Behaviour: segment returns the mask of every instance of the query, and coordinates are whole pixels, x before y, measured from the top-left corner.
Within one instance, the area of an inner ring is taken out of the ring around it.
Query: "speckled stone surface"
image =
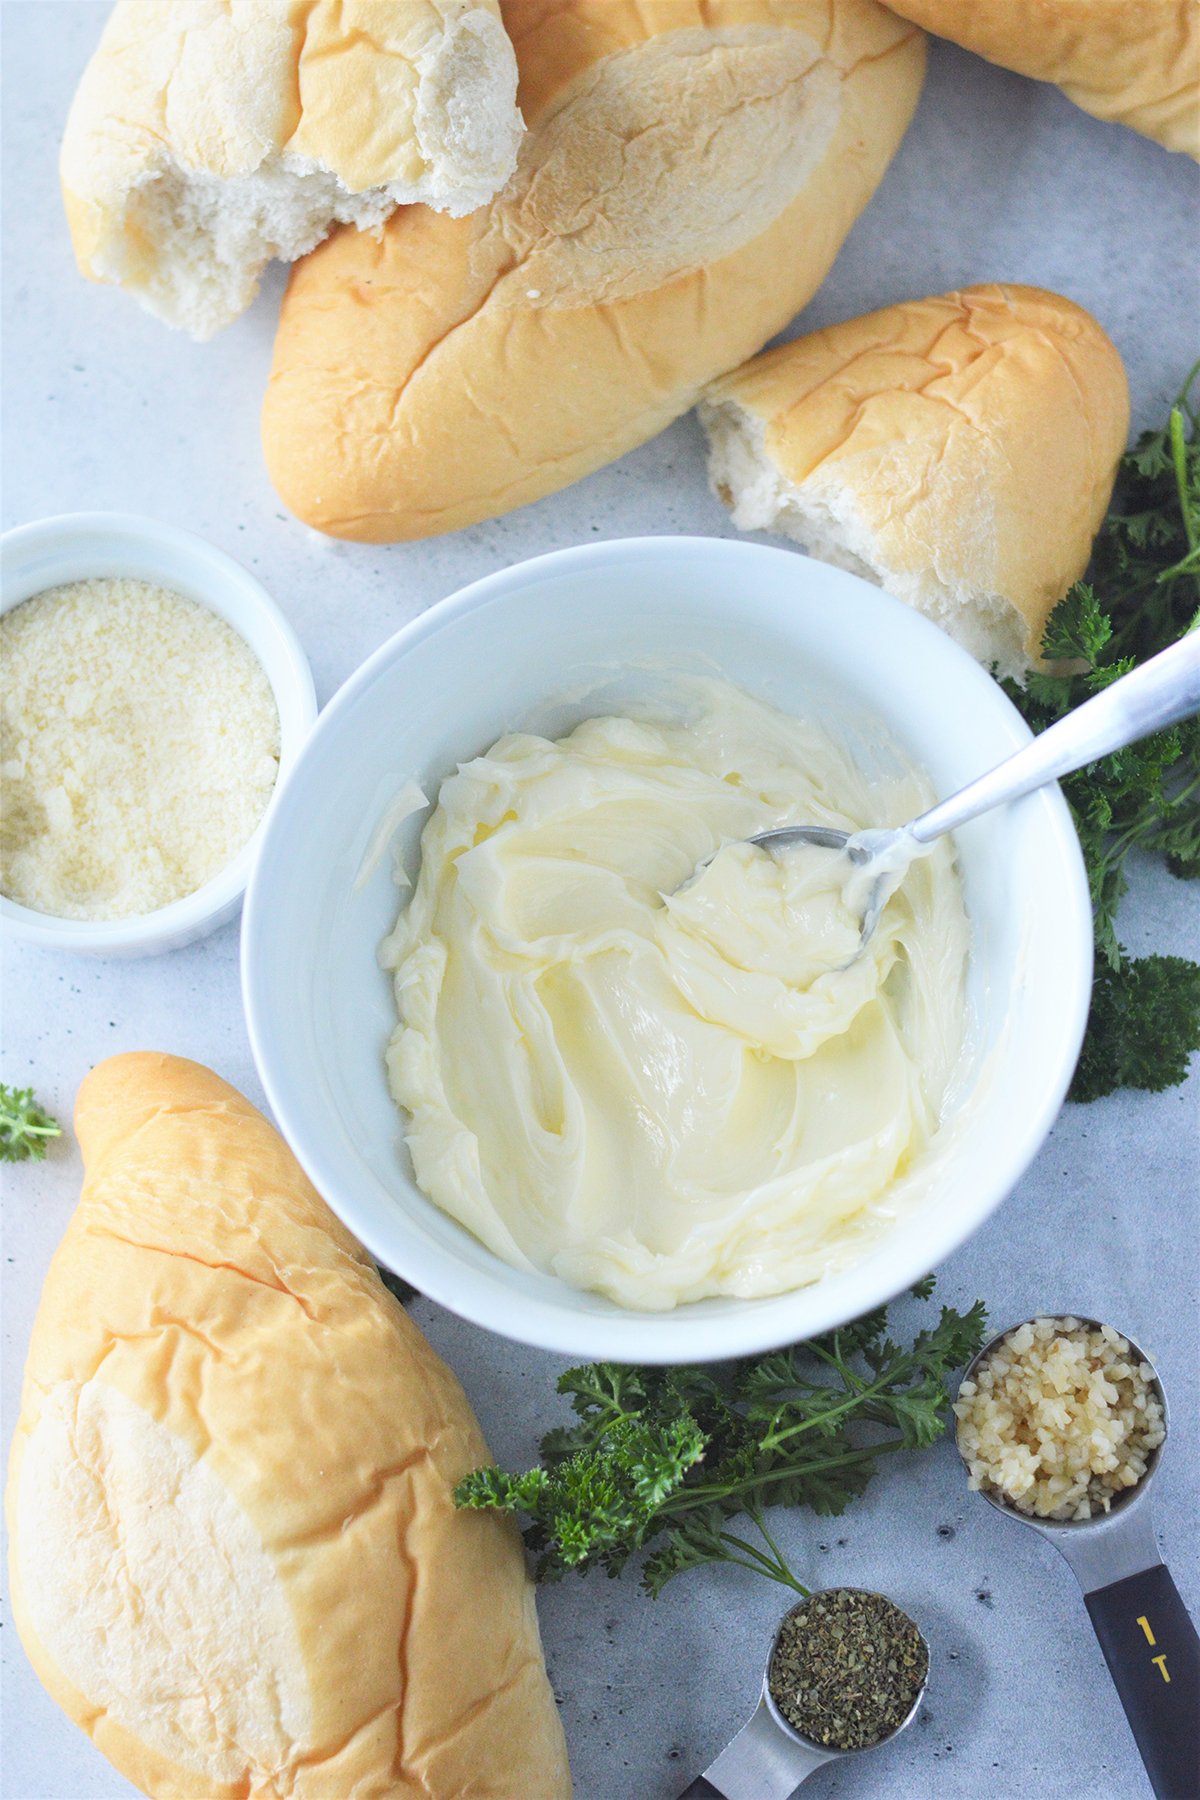
[[[92,0],[3,0],[4,290],[3,518],[6,526],[60,510],[135,509],[198,531],[249,564],[288,611],[308,651],[323,701],[383,639],[431,602],[482,573],[551,547],[642,532],[729,533],[726,515],[705,490],[701,434],[692,419],[578,487],[505,519],[433,543],[390,549],[333,547],[288,520],[269,488],[258,452],[257,419],[281,281],[272,277],[252,313],[207,347],[178,339],[123,298],[85,285],[74,272],[56,189],[56,145],[71,91],[105,14]],[[1132,134],[1092,122],[1058,95],[938,45],[918,118],[885,183],[799,327],[814,327],[895,300],[990,277],[1039,283],[1064,291],[1096,312],[1127,358],[1139,423],[1157,416],[1200,347],[1191,244],[1199,193],[1196,168]],[[1050,1548],[968,1495],[951,1446],[896,1460],[842,1521],[782,1515],[777,1528],[796,1568],[815,1580],[884,1588],[922,1621],[933,1648],[928,1699],[917,1726],[887,1750],[816,1774],[806,1793],[855,1800],[1133,1800],[1149,1791],[1070,1573]],[[1199,1078],[1184,1089],[1067,1108],[1028,1176],[990,1223],[940,1271],[943,1297],[962,1304],[984,1296],[999,1326],[1043,1308],[1079,1306],[1132,1330],[1157,1357],[1173,1403],[1172,1441],[1157,1489],[1160,1537],[1187,1600],[1200,1612],[1193,1500],[1197,1457],[1197,1202],[1200,1197]],[[672,1800],[751,1710],[782,1592],[732,1570],[684,1576],[653,1604],[629,1580],[572,1582],[543,1592],[540,1617],[566,1726],[580,1800]],[[170,959],[104,964],[3,947],[3,1079],[32,1083],[63,1117],[88,1066],[117,1049],[164,1048],[206,1061],[261,1102],[241,1018],[236,927]],[[32,1674],[5,1614],[2,1627],[3,1800],[100,1800],[133,1792],[53,1706]],[[4,1438],[10,1433],[38,1287],[78,1192],[79,1159],[69,1140],[45,1164],[6,1172],[3,1258]],[[526,1460],[557,1411],[554,1358],[503,1343],[420,1301],[415,1316],[460,1374],[500,1458]],[[1121,924],[1127,944],[1200,956],[1200,905],[1193,889],[1140,869]]]

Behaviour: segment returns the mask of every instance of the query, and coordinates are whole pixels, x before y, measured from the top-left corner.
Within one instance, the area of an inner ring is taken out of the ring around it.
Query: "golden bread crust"
[[[888,0],[894,10],[920,26],[1011,70],[1059,85],[1073,102],[1098,118],[1125,124],[1171,149],[1200,159],[1200,3],[1196,0]]]
[[[284,303],[262,423],[268,469],[284,501],[306,522],[335,536],[387,542],[450,531],[541,497],[624,453],[684,412],[707,380],[751,354],[809,299],[882,175],[915,107],[923,72],[923,39],[870,0],[653,0],[579,0],[554,8],[542,0],[509,0],[503,15],[517,51],[526,135],[511,183],[489,208],[458,222],[415,207],[394,216],[377,240],[340,232],[296,268]]]
[[[487,201],[511,174],[521,127],[514,103],[515,62],[494,0],[271,0],[118,0],[75,94],[63,139],[60,168],[67,217],[79,267],[89,278],[126,287],[164,320],[205,338],[236,315],[252,299],[262,267],[275,254],[291,259],[317,242],[337,219],[374,227],[397,205],[420,201],[460,214]]]
[[[1121,357],[1094,317],[1059,294],[1016,284],[986,285],[892,306],[773,348],[709,388],[703,415],[712,435],[731,411],[755,423],[762,456],[793,500],[854,522],[878,580],[913,603],[927,578],[961,603],[1007,604],[1019,614],[1025,658],[1035,661],[1048,613],[1087,565],[1093,540],[1106,511],[1129,424],[1128,388]]]
[[[21,1637],[50,1692],[124,1774],[152,1795],[190,1800],[363,1800],[380,1795],[559,1799],[571,1792],[563,1739],[544,1669],[520,1538],[495,1515],[458,1512],[451,1497],[458,1478],[488,1458],[485,1442],[458,1383],[382,1285],[371,1261],[319,1199],[277,1133],[238,1093],[206,1069],[174,1057],[129,1054],[100,1065],[81,1086],[75,1122],[87,1169],[81,1200],[48,1275],[32,1338],[8,1484],[14,1602]]]

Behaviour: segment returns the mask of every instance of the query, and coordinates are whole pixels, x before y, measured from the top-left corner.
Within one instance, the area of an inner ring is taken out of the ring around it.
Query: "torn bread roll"
[[[394,216],[378,240],[341,232],[295,269],[282,310],[262,429],[269,471],[282,498],[304,522],[335,536],[378,542],[427,537],[500,514],[564,486],[647,440],[692,404],[704,382],[750,355],[810,298],[885,170],[916,104],[924,67],[924,38],[871,0],[508,0],[502,9],[521,68],[519,98],[528,127],[512,182],[489,209],[459,222],[414,207]]]
[[[349,1800],[349,1796],[558,1800],[571,1792],[562,1734],[546,1675],[519,1536],[498,1514],[455,1510],[454,1484],[489,1455],[461,1387],[382,1285],[371,1261],[319,1199],[280,1137],[249,1103],[206,1068],[168,1055],[129,1054],[102,1063],[81,1086],[75,1122],[87,1170],[81,1201],[49,1271],[34,1329],[7,1485],[12,1597],[21,1640],[49,1692],[128,1779],[160,1800]]]
[[[1200,4],[1195,0],[888,0],[894,11],[930,31],[1013,71],[1058,85],[1077,106],[1100,119],[1124,124],[1172,149],[1200,159]]]
[[[336,221],[377,228],[397,205],[418,202],[459,215],[486,203],[505,184],[514,166],[522,124],[515,105],[516,64],[493,0],[233,0],[118,0],[73,100],[62,148],[60,177],[77,260],[85,276],[126,288],[157,316],[203,340],[231,321],[250,303],[269,259],[294,260],[321,240]]]
[[[1045,623],[1056,602],[1085,570],[1095,534],[1105,514],[1129,425],[1129,394],[1121,356],[1091,314],[1056,294],[1026,286],[990,284],[886,308],[772,349],[711,386],[699,413],[710,443],[709,480],[741,529],[774,531],[797,541],[814,556],[863,575],[934,620],[981,661],[1018,678],[1037,660]]]

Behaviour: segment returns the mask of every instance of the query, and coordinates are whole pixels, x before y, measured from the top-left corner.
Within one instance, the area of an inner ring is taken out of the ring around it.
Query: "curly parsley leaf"
[[[1117,914],[1128,884],[1127,859],[1137,851],[1163,857],[1173,876],[1200,879],[1200,718],[1192,718],[1071,775],[1062,784],[1083,848],[1094,913],[1097,972],[1084,1048],[1070,1097],[1091,1100],[1122,1086],[1162,1089],[1185,1079],[1190,1054],[1200,1047],[1200,1023],[1194,999],[1200,968],[1177,957],[1128,958],[1118,938]],[[1200,368],[1196,365],[1162,428],[1144,434],[1121,464],[1111,510],[1097,538],[1086,579],[1071,589],[1048,620],[1042,650],[1052,669],[1031,674],[1024,688],[1008,682],[1005,689],[1036,732],[1044,729],[1123,674],[1200,625],[1200,420],[1191,398]]]
[[[1200,1042],[1200,966],[1177,956],[1158,955],[1124,961],[1120,972],[1101,967],[1094,986],[1088,1030],[1070,1092],[1073,1100],[1088,1101],[1124,1087],[1161,1091],[1185,1080],[1190,1053]]]
[[[678,1572],[720,1560],[761,1573],[804,1593],[770,1533],[764,1513],[775,1505],[803,1506],[819,1514],[838,1514],[866,1488],[881,1457],[895,1450],[925,1448],[944,1432],[950,1375],[979,1349],[987,1324],[981,1304],[964,1314],[943,1307],[938,1321],[904,1346],[889,1338],[886,1308],[816,1339],[720,1370],[592,1365],[566,1371],[557,1386],[570,1400],[576,1419],[544,1436],[538,1467],[513,1475],[492,1467],[469,1474],[455,1493],[459,1506],[519,1512],[542,1581],[597,1567],[614,1576],[644,1551],[643,1584],[653,1596]],[[931,1277],[913,1291],[924,1300],[932,1290]]]
[[[43,1160],[48,1141],[62,1135],[62,1127],[37,1101],[31,1088],[16,1089],[0,1082],[0,1160],[10,1162],[25,1160]]]
[[[1053,661],[1082,661],[1090,667],[1099,663],[1112,634],[1112,622],[1103,610],[1092,585],[1081,581],[1074,586],[1054,610],[1045,628],[1042,647],[1043,657]],[[1058,704],[1066,704],[1070,693],[1059,678],[1035,676],[1030,681],[1048,709]]]

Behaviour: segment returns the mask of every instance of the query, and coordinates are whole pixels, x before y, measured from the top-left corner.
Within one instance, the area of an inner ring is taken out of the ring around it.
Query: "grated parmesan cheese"
[[[0,705],[0,890],[31,909],[63,918],[118,919],[149,913],[195,891],[225,867],[253,833],[268,803],[278,773],[279,721],[274,695],[260,662],[237,632],[205,606],[164,588],[128,578],[82,580],[45,591],[0,617],[3,696]]]

